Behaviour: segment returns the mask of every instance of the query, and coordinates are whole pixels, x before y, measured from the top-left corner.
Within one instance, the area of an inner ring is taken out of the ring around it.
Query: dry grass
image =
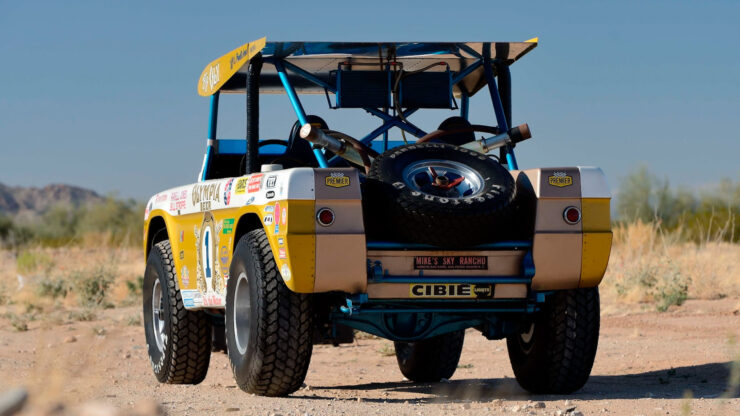
[[[664,310],[673,305],[680,305],[686,298],[705,299],[717,299],[727,297],[740,298],[740,245],[717,241],[711,241],[698,244],[680,241],[680,230],[670,233],[663,232],[657,224],[636,222],[631,224],[617,226],[614,230],[614,242],[608,269],[601,287],[605,300],[623,303],[644,303],[653,304],[660,310]]]
[[[31,248],[17,255],[8,251],[0,251],[0,306],[6,318],[11,317],[13,326],[20,330],[30,311],[43,311],[41,318],[58,321],[66,319],[75,321],[95,319],[96,314],[94,310],[128,304],[132,303],[132,289],[137,287],[144,269],[143,255],[137,248],[85,247],[76,247],[58,248]]]

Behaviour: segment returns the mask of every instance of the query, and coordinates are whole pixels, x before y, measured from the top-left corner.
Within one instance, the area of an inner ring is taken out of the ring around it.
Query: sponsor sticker
[[[182,210],[186,208],[187,190],[183,190],[181,191],[175,191],[171,193],[169,198],[170,200],[170,211]]]
[[[279,237],[278,240],[277,239],[279,245],[284,245],[284,239],[281,237]]]
[[[282,225],[286,225],[287,223],[287,210],[284,206],[284,208],[282,208],[281,217],[281,223]]]
[[[191,308],[195,306],[192,298],[185,298],[184,297],[183,302],[184,307],[189,308]]]
[[[165,192],[164,194],[157,194],[155,199],[155,203],[159,203],[166,202],[168,198],[168,196]]]
[[[258,192],[261,188],[263,174],[257,174],[253,175],[248,178],[246,187],[247,189],[247,193],[251,193]]]
[[[414,269],[419,270],[488,270],[488,256],[414,256]]]
[[[278,201],[275,205],[275,220],[274,222],[275,224],[274,232],[276,235],[279,231],[280,220],[281,214],[281,207],[279,202]]]
[[[180,233],[179,241],[182,243],[184,241],[184,237],[185,233],[184,230],[181,230]]]
[[[276,182],[277,178],[276,176],[268,176],[266,179],[266,188],[268,189],[273,188],[276,186]]]
[[[488,284],[484,285],[446,283],[445,283],[441,284],[409,284],[409,296],[412,298],[460,298],[483,299],[493,299],[494,289],[493,285]]]
[[[235,189],[234,193],[238,195],[240,194],[244,194],[246,191],[247,186],[248,178],[241,178],[236,181]]]
[[[233,231],[234,222],[234,218],[227,218],[229,219],[224,219],[223,223],[222,234],[226,235],[227,234],[231,234]]]
[[[274,212],[274,207],[273,205],[269,205],[264,208],[265,213],[266,212],[267,212],[271,213]]]
[[[548,181],[551,186],[562,187],[571,186],[573,183],[573,177],[569,176],[564,172],[554,172],[553,175],[548,177]]]
[[[346,176],[341,172],[332,172],[329,177],[325,177],[325,185],[331,187],[338,188],[345,187],[350,185],[350,178]]]
[[[181,280],[184,287],[188,287],[190,282],[189,279],[189,271],[186,265],[182,267],[181,276]]]
[[[282,275],[284,280],[287,281],[288,281],[292,278],[291,277],[290,269],[287,264],[283,264],[281,268],[281,275]]]
[[[279,258],[282,259],[286,259],[287,257],[287,252],[286,248],[282,247],[279,247]]]
[[[275,192],[272,190],[266,192],[266,198],[271,199],[275,197]]]
[[[228,180],[224,186],[223,198],[224,204],[228,206],[230,204],[231,192],[232,187],[234,179],[232,178]]]
[[[179,259],[182,260],[184,259],[184,250],[180,250],[179,253]]]
[[[264,216],[263,221],[265,225],[269,225],[273,224],[274,218],[275,217],[271,214],[268,214]]]

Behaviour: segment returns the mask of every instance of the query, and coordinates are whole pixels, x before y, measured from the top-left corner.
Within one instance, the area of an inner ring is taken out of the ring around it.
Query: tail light
[[[327,208],[321,208],[317,213],[317,220],[320,225],[325,226],[329,226],[334,223],[335,218],[335,214],[331,209]]]
[[[563,213],[563,217],[566,223],[573,225],[578,223],[581,219],[581,212],[577,207],[571,206],[565,209]]]

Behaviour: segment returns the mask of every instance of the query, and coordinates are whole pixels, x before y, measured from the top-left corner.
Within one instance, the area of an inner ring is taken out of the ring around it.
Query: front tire
[[[595,358],[598,342],[600,322],[600,308],[598,287],[558,291],[551,295],[545,303],[543,308],[536,316],[526,332],[507,337],[507,346],[511,365],[520,386],[535,394],[569,394],[583,387],[589,377]]]
[[[278,271],[266,234],[261,228],[248,233],[239,240],[232,261],[226,297],[226,335],[227,351],[237,385],[246,392],[264,396],[284,396],[298,390],[304,381],[312,353],[312,312],[310,295],[292,292],[284,283]]]
[[[211,321],[203,311],[189,311],[185,309],[178,286],[171,249],[169,241],[163,241],[153,246],[148,258],[143,283],[143,309],[146,339],[150,361],[158,381],[170,384],[198,384],[205,378],[209,365],[211,349]]]
[[[455,371],[459,362],[464,342],[464,330],[461,330],[431,338],[410,343],[395,341],[394,345],[399,368],[404,376],[410,380],[417,382],[437,382],[443,379],[450,379]]]

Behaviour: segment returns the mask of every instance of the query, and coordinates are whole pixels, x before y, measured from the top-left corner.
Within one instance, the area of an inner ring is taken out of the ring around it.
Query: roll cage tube
[[[247,120],[246,127],[246,149],[244,173],[249,174],[259,171],[258,160],[258,156],[259,148],[258,144],[259,138],[259,81],[262,65],[262,56],[259,52],[249,61],[246,82],[246,116]]]
[[[275,57],[262,58],[260,53],[250,61],[247,76],[247,173],[251,173],[258,168],[256,164],[258,133],[259,99],[258,101],[259,82],[258,77],[262,62],[274,65],[298,119],[302,125],[307,123],[306,114],[287,73],[287,70],[314,84],[323,88],[328,92],[337,93],[337,88],[288,61]],[[488,86],[499,131],[508,131],[511,119],[511,85],[510,72],[507,63],[492,59],[490,55],[490,47],[484,47],[482,56],[476,53],[478,60],[453,76],[452,83],[456,84],[477,68],[483,66],[486,82]],[[383,120],[383,124],[359,140],[367,145],[381,135],[385,136],[391,128],[398,127],[418,138],[428,134],[406,119],[419,109],[409,108],[403,110],[403,114],[391,115],[380,109],[369,107],[363,110]],[[208,143],[201,180],[206,179],[210,156],[216,149],[216,125],[219,91],[211,96],[211,110]],[[510,170],[519,169],[514,153],[513,146],[508,145],[501,150]],[[327,161],[321,149],[312,149],[320,167],[328,167],[335,164],[340,159],[337,155]],[[467,119],[469,110],[469,96],[461,87],[462,93],[460,116]],[[494,75],[494,66],[500,83],[500,89],[497,85]],[[250,163],[252,153],[254,157],[254,164]],[[258,78],[251,83],[250,78]],[[254,148],[249,145],[254,141]]]

